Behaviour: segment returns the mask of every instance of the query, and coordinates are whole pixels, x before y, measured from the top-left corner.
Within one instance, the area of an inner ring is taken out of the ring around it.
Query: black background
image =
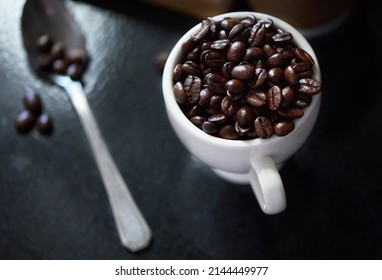
[[[155,66],[157,55],[163,51],[169,51],[182,34],[198,22],[194,19],[142,3],[130,1],[68,1],[68,7],[80,24],[87,41],[87,49],[92,60],[84,77],[85,89],[91,107],[114,159],[153,231],[153,241],[148,249],[135,254],[126,251],[120,244],[102,181],[79,121],[65,94],[61,89],[38,79],[28,66],[21,39],[20,20],[24,1],[1,1],[0,8],[0,259],[379,259],[382,254],[382,176],[380,160],[382,153],[382,28],[382,7],[365,1],[356,5],[350,18],[337,30],[322,37],[310,40],[320,62],[324,87],[320,114],[315,129],[306,143],[287,163],[281,172],[286,190],[288,204],[287,211],[270,217],[262,213],[250,188],[224,182],[188,153],[176,137],[170,126],[165,112],[161,89],[161,73]],[[41,95],[45,111],[55,119],[55,133],[49,137],[41,136],[35,131],[23,136],[16,133],[13,124],[14,118],[23,108],[21,100],[26,89],[37,90]],[[232,10],[247,9],[243,2]]]

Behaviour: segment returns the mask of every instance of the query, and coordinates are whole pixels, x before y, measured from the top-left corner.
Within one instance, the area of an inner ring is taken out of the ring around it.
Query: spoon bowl
[[[130,193],[126,184],[114,162],[109,152],[87,101],[81,81],[74,81],[67,75],[60,75],[52,72],[41,70],[37,66],[37,61],[39,54],[37,50],[37,42],[40,37],[46,34],[50,36],[54,41],[63,43],[66,52],[77,50],[81,50],[85,51],[85,40],[82,35],[79,27],[67,9],[63,1],[55,0],[27,0],[24,7],[21,21],[22,35],[25,47],[27,51],[30,64],[39,76],[63,88],[67,94],[78,116],[88,140],[103,181],[106,190],[122,244],[131,251],[135,252],[145,248],[149,245],[151,238],[151,231]]]

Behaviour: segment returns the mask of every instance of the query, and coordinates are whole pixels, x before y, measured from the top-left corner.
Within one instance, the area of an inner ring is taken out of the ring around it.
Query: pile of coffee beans
[[[240,19],[228,18],[218,21],[211,18],[202,21],[200,29],[182,44],[182,57],[174,70],[174,95],[182,110],[192,123],[207,133],[221,138],[234,140],[239,139],[269,138],[273,135],[282,136],[289,134],[295,127],[294,120],[303,117],[305,107],[309,106],[312,100],[312,96],[321,92],[321,83],[313,78],[313,66],[315,62],[307,52],[294,44],[293,35],[276,27],[271,19],[267,18],[258,19],[252,15]]]
[[[35,91],[29,90],[23,95],[23,103],[25,110],[20,113],[16,118],[15,123],[15,128],[20,134],[24,134],[30,132],[35,125],[36,128],[41,134],[48,135],[52,133],[53,129],[53,122],[51,117],[43,112],[42,107],[42,102],[40,97]]]
[[[38,38],[36,45],[36,49],[39,55],[36,62],[37,69],[51,73],[55,73],[70,76],[74,80],[80,80],[84,71],[85,65],[85,51],[81,49],[71,50],[70,51],[66,50],[64,44],[61,42],[55,41],[52,37],[47,34],[45,34]]]

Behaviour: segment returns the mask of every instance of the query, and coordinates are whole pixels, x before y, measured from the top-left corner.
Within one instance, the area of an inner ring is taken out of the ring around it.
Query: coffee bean
[[[235,130],[239,136],[243,136],[242,137],[247,135],[253,128],[249,126],[245,127],[242,127],[238,121],[236,121],[234,126]]]
[[[222,101],[224,97],[221,95],[213,95],[210,100],[210,106],[213,108],[220,108],[221,104]]]
[[[280,68],[284,69],[284,66],[285,68],[287,62],[283,54],[281,53],[277,53],[271,56],[267,59],[267,66],[270,68]]]
[[[228,49],[230,45],[231,41],[228,39],[220,39],[222,40],[217,40],[212,43],[211,45],[211,49],[219,51],[224,51]]]
[[[186,61],[182,66],[183,71],[188,74],[193,75],[198,75],[201,71],[201,70],[199,66],[196,62],[192,61]]]
[[[254,113],[252,107],[248,106],[241,106],[236,112],[236,118],[241,127],[248,127],[252,125],[253,125],[254,119]]]
[[[265,117],[259,116],[261,117],[257,117],[254,123],[255,128],[257,133],[259,137],[264,139],[267,138],[271,137],[273,134],[273,127],[271,121],[266,117]]]
[[[248,80],[252,78],[254,78],[256,71],[255,67],[249,64],[245,64],[243,65],[239,65],[234,67],[232,70],[231,74],[233,78],[241,80]]]
[[[235,114],[238,106],[233,102],[229,96],[225,96],[227,97],[224,97],[221,103],[221,109],[222,113],[226,115],[227,116],[231,116]]]
[[[268,78],[268,74],[266,70],[261,68],[256,68],[255,70],[255,74],[254,78],[248,81],[248,83],[249,87],[254,88],[259,88],[266,82]]]
[[[251,89],[247,94],[245,98],[246,102],[250,105],[256,108],[258,108],[264,106],[266,103],[266,94],[260,90],[257,90]]]
[[[284,71],[284,75],[285,81],[286,81],[288,85],[292,86],[296,85],[298,81],[296,72],[295,71],[291,65],[290,65],[286,67]]]
[[[200,97],[200,93],[202,84],[200,78],[196,76],[190,75],[185,79],[185,80],[183,84],[184,90],[188,98],[188,100],[190,104],[194,104],[197,103]]]
[[[208,21],[207,20],[203,20],[200,28],[199,29],[191,38],[193,42],[199,42],[203,40],[207,37],[210,30],[210,26]]]
[[[223,19],[220,23],[220,27],[224,29],[225,30],[229,31],[236,25],[240,23],[238,20],[230,18],[227,18]]]
[[[179,63],[175,66],[173,73],[174,77],[174,81],[176,82],[185,80],[186,74],[183,69],[183,64]]]
[[[250,30],[243,24],[240,23],[236,25],[230,30],[228,37],[231,41],[240,41],[245,42],[248,38],[250,34]]]
[[[268,77],[271,82],[275,84],[279,84],[283,82],[284,80],[284,71],[280,68],[273,68],[268,71]]]
[[[239,135],[237,134],[233,125],[226,125],[219,129],[218,136],[224,139],[232,140],[236,140],[239,139]]]
[[[197,105],[194,105],[194,106],[190,108],[186,114],[188,118],[191,118],[195,116],[201,115],[203,114],[203,110],[201,106]]]
[[[181,46],[182,53],[186,55],[194,49],[195,45],[194,39],[190,38],[189,39],[183,42]]]
[[[262,49],[258,47],[250,47],[246,49],[246,52],[244,56],[244,60],[248,61],[260,58],[263,54],[264,53]]]
[[[299,80],[305,78],[311,78],[313,75],[313,71],[312,66],[313,65],[308,62],[302,62],[298,63],[293,66],[293,70],[295,71],[297,79]]]
[[[214,123],[209,121],[205,121],[202,125],[202,130],[207,133],[212,135],[218,132],[218,126]]]
[[[311,104],[312,100],[312,96],[303,94],[298,94],[296,99],[295,104],[297,107],[304,108],[308,107]]]
[[[227,62],[223,65],[222,69],[222,73],[223,75],[226,79],[230,79],[232,78],[231,73],[232,71],[235,66],[236,65],[232,62]]]
[[[270,29],[273,25],[273,21],[269,18],[262,18],[263,19],[259,19],[257,22],[257,24],[262,24],[266,27],[264,28]]]
[[[220,125],[226,123],[228,119],[227,116],[222,113],[218,113],[220,114],[215,114],[209,117],[208,120],[210,122]]]
[[[36,123],[36,128],[41,134],[48,135],[52,133],[53,131],[53,122],[52,118],[48,115],[47,114],[43,114],[39,116]]]
[[[25,110],[26,111],[22,111],[16,118],[15,123],[15,127],[17,131],[21,134],[24,134],[30,131],[33,127],[35,123],[36,119],[36,117],[31,111]]]
[[[264,53],[268,58],[276,54],[277,54],[277,52],[271,45],[267,44],[266,43],[263,47],[263,51]]]
[[[22,99],[24,106],[25,109],[28,110],[37,116],[41,114],[42,110],[42,103],[39,95],[35,91],[29,90],[27,90]]]
[[[215,68],[221,68],[224,64],[226,62],[224,58],[219,52],[210,50],[205,50],[207,51],[202,52],[201,57],[200,55],[201,62],[205,64],[210,67]]]
[[[282,97],[281,90],[278,86],[274,86],[270,88],[267,93],[267,100],[268,108],[273,111],[275,111],[279,109],[282,101]]]
[[[302,62],[307,62],[313,65],[314,63],[314,61],[312,57],[311,57],[309,53],[308,53],[304,50],[300,48],[295,48],[294,51],[294,53],[297,59]]]
[[[274,36],[273,34],[272,38],[275,44],[280,45],[284,45],[288,44],[292,41],[293,37],[291,33],[284,31],[280,29],[278,29],[278,31]]]
[[[185,104],[187,101],[187,95],[184,89],[182,82],[178,82],[174,85],[173,89],[175,98],[177,102],[181,104]]]
[[[284,136],[288,134],[292,131],[294,130],[295,126],[293,122],[291,121],[281,121],[283,122],[278,122],[273,125],[273,129],[275,134],[278,136]]]
[[[213,92],[219,94],[223,94],[226,92],[225,85],[227,81],[223,76],[216,73],[210,73],[205,77],[205,81],[208,89],[209,89]]]
[[[232,43],[227,52],[227,60],[233,62],[237,63],[241,61],[242,61],[243,58],[246,52],[246,46],[244,42],[240,41],[236,41]]]
[[[213,95],[213,94],[209,89],[205,88],[200,91],[199,105],[205,107],[209,105],[210,103],[211,98]]]
[[[265,25],[260,23],[257,23],[251,28],[250,33],[248,40],[249,45],[255,47],[260,45],[265,37],[266,31],[266,27]]]
[[[282,94],[282,102],[281,107],[283,107],[284,108],[294,104],[294,103],[296,99],[296,95],[292,88],[288,86],[286,87],[284,87],[281,92]]]
[[[302,79],[300,79],[297,86],[297,91],[303,94],[312,95],[314,95],[320,93],[322,89],[321,83],[318,81],[314,79],[306,78]]]
[[[302,117],[304,113],[303,109],[299,108],[283,108],[278,111],[278,113],[279,115],[285,118],[290,119],[297,119]]]
[[[225,86],[227,90],[231,93],[235,94],[236,93],[241,93],[245,90],[246,86],[245,86],[244,82],[241,81],[237,79],[232,79],[228,81]]]
[[[254,15],[250,15],[245,17],[240,20],[240,23],[247,27],[251,27],[255,24],[257,20],[255,16]]]
[[[205,120],[206,119],[202,116],[194,116],[190,118],[190,121],[196,126],[200,128],[201,128],[203,123]]]

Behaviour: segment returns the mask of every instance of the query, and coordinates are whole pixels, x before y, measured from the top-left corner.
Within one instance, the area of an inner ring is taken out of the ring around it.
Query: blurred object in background
[[[266,13],[280,18],[297,28],[307,37],[317,37],[327,33],[341,25],[346,19],[350,13],[354,4],[354,0],[248,0],[251,9],[257,12]]]
[[[223,13],[228,12],[232,8],[233,0],[196,0],[192,1],[186,0],[142,0],[142,1],[158,5],[196,18],[202,19],[213,16]]]

